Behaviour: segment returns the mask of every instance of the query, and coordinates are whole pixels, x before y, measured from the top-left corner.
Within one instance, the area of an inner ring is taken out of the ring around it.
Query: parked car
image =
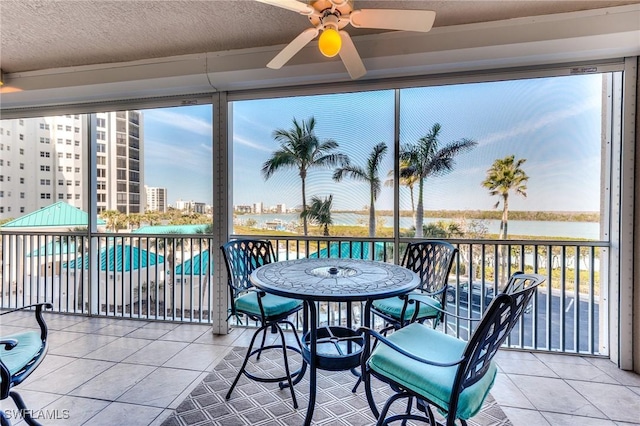
[[[472,307],[479,308],[481,305],[482,283],[478,282],[472,282],[472,296],[471,301]],[[459,301],[458,303],[463,306],[468,306],[469,294],[469,282],[461,282],[459,288],[460,288]],[[446,291],[447,303],[452,304],[456,303],[456,295],[458,287],[455,283],[453,284],[449,284]],[[484,307],[486,308],[491,302],[495,296],[494,289],[487,284],[484,290]]]

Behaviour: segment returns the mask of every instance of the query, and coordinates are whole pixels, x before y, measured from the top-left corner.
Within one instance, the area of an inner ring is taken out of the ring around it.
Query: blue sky
[[[516,196],[510,197],[510,209],[516,210],[598,211],[599,207],[600,177],[600,135],[602,78],[599,74],[487,83],[480,83],[406,89],[401,91],[401,143],[413,143],[426,134],[434,123],[442,124],[440,143],[444,144],[463,138],[475,139],[479,145],[470,152],[456,157],[455,169],[447,175],[427,179],[424,193],[426,209],[492,209],[496,201],[481,184],[494,160],[511,154],[527,160],[523,167],[530,178],[526,198]],[[269,206],[284,202],[289,208],[301,204],[300,181],[296,170],[281,170],[265,182],[260,173],[261,166],[278,147],[272,136],[274,129],[291,129],[293,118],[304,121],[313,115],[317,120],[316,133],[320,139],[335,139],[354,164],[363,165],[373,146],[380,142],[386,142],[390,148],[382,168],[385,173],[393,167],[394,91],[387,91],[234,102],[233,113],[234,204],[249,204],[260,201]],[[195,106],[144,111],[145,135],[145,180],[147,185],[168,187],[170,204],[179,198],[211,203],[211,106]],[[335,209],[358,209],[368,205],[368,188],[366,184],[346,179],[338,184],[331,180],[332,169],[311,169],[307,181],[307,197],[334,195]],[[385,187],[376,205],[378,209],[393,209],[392,189]],[[403,188],[401,192],[401,208],[410,209],[409,193]]]

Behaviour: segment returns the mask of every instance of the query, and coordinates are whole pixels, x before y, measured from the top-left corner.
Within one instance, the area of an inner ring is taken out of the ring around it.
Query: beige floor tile
[[[151,343],[153,343],[150,340],[125,337],[121,337],[113,341],[86,355],[86,358],[110,361],[119,362],[140,350]]]
[[[628,386],[640,387],[640,374],[629,371],[622,370],[618,368],[614,363],[607,359],[594,358],[589,360],[592,364],[601,369],[610,376],[617,380],[621,384]]]
[[[158,328],[140,327],[126,336],[128,337],[144,339],[155,340],[161,337],[169,332],[170,330]]]
[[[553,378],[519,375],[521,376],[511,375],[509,377],[513,382],[531,402],[537,410],[599,418],[606,418],[606,416],[573,388],[564,381],[557,378]]]
[[[535,410],[531,410],[519,408],[509,407],[503,407],[503,411],[509,419],[513,426],[553,426],[543,417],[541,413]]]
[[[154,371],[157,367],[132,364],[125,364],[121,363],[115,365],[73,390],[70,394],[75,396],[79,396],[109,400],[113,401],[137,384]]]
[[[574,365],[591,365],[591,363],[584,357],[570,355],[566,355],[553,353],[544,353],[540,352],[531,354],[543,362],[558,363],[562,363]]]
[[[77,387],[90,380],[113,365],[113,362],[82,359],[77,359],[43,376],[37,380],[33,380],[25,381],[21,386],[26,389],[38,391],[43,391],[62,394],[67,394]]]
[[[631,422],[640,422],[640,399],[636,393],[624,386],[608,384],[583,382],[577,382],[568,380],[568,384],[579,391],[582,395],[596,407],[611,419],[616,421]]]
[[[555,372],[542,362],[534,358],[533,360],[526,359],[510,358],[508,359],[497,359],[496,362],[502,372],[509,374],[526,375],[541,377],[550,377],[554,378],[558,377]]]
[[[39,380],[39,378],[56,370],[76,360],[74,357],[60,356],[53,354],[47,354],[41,364],[37,368],[29,377],[24,383],[28,383],[32,381]]]
[[[573,426],[577,425],[584,426],[616,426],[613,421],[597,418],[593,418],[580,416],[546,412],[542,412],[543,417],[553,426]]]
[[[183,349],[188,346],[188,343],[168,341],[152,341],[142,348],[130,356],[124,359],[123,362],[130,363],[150,365],[160,366],[170,359]]]
[[[57,345],[49,349],[49,354],[53,354],[65,356],[78,357],[82,357],[118,339],[117,336],[87,334],[83,334],[82,336],[72,341]]]
[[[493,386],[491,390],[491,394],[501,407],[509,406],[512,407],[528,409],[533,409],[535,408],[522,392],[511,380],[506,374],[499,373],[497,376]]]
[[[208,371],[215,360],[217,360],[222,354],[227,352],[227,348],[223,346],[207,345],[192,343],[183,349],[166,362],[162,367],[173,368],[180,368],[201,371]]]
[[[53,425],[62,425],[66,426],[73,425],[81,425],[108,406],[110,402],[94,399],[69,396],[63,396],[45,407],[45,410],[51,412],[61,415],[62,418],[45,420],[41,421],[48,426]],[[65,418],[65,412],[67,416]]]
[[[115,324],[111,324],[99,329],[94,333],[101,334],[118,336],[122,337],[127,335],[133,332],[139,328],[134,326]]]
[[[560,377],[564,379],[578,380],[602,383],[619,384],[616,380],[607,374],[602,370],[590,364],[578,364],[578,365],[567,363],[547,362],[544,364],[551,369]]]
[[[102,426],[125,425],[149,425],[163,412],[163,408],[152,407],[140,405],[117,402],[113,402],[86,422],[83,426]]]
[[[196,371],[182,370],[170,368],[164,368],[160,367],[126,392],[116,400],[119,402],[147,405],[156,407],[165,408],[195,380],[203,374]]]
[[[204,325],[198,325],[184,324],[180,325],[169,332],[160,337],[159,340],[167,340],[185,342],[192,342],[198,339],[205,333],[211,330],[210,326]]]

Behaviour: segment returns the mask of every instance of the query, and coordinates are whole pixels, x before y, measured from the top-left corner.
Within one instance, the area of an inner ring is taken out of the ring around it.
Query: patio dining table
[[[340,259],[299,259],[270,263],[257,268],[249,278],[255,287],[269,293],[285,297],[304,300],[305,305],[303,327],[302,351],[303,359],[309,366],[310,382],[309,401],[304,424],[310,425],[313,417],[317,388],[317,369],[336,371],[353,369],[359,366],[362,349],[367,342],[351,328],[351,303],[366,301],[364,310],[361,314],[363,326],[370,326],[370,305],[375,300],[405,294],[416,288],[420,283],[419,275],[401,266],[383,262],[367,260],[339,258]],[[316,302],[344,302],[348,304],[346,326],[332,325],[319,328]]]

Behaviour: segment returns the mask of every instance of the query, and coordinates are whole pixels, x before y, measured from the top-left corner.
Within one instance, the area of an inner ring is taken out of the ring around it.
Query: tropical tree
[[[329,229],[329,225],[333,224],[331,213],[333,195],[331,195],[323,200],[316,196],[313,196],[309,208],[302,213],[302,217],[304,220],[308,219],[313,223],[319,225],[323,230],[323,236],[330,236]]]
[[[403,177],[401,176],[399,180],[400,185],[406,186],[409,190],[410,194],[411,208],[412,214],[415,221],[415,209],[414,188],[415,184],[418,180],[417,176],[413,175],[408,175]],[[385,186],[389,186],[393,187],[394,183],[394,170],[390,170],[387,174],[388,178],[385,182]],[[407,169],[409,166],[407,160],[400,160],[400,170]]]
[[[122,222],[123,216],[118,210],[106,210],[100,213],[100,217],[106,222],[106,228],[115,232],[118,229]]]
[[[494,208],[498,208],[501,200],[503,209],[500,227],[500,239],[507,239],[507,234],[509,200],[509,196],[512,191],[526,198],[526,192],[527,188],[526,184],[529,178],[525,172],[521,167],[526,161],[526,159],[520,159],[516,160],[514,154],[500,159],[496,159],[492,165],[487,171],[487,177],[482,183],[483,187],[487,188],[492,196],[496,195],[500,197]]]
[[[320,142],[314,131],[316,122],[313,116],[306,121],[298,122],[294,117],[292,129],[278,129],[273,132],[273,139],[280,143],[280,148],[273,153],[271,158],[263,164],[262,171],[265,180],[269,179],[276,171],[285,168],[297,168],[301,181],[303,232],[306,237],[308,232],[307,221],[305,213],[307,209],[306,198],[306,180],[309,169],[316,167],[333,167],[337,165],[343,166],[349,164],[349,159],[347,155],[337,152],[332,152],[340,146],[336,141],[329,139]]]
[[[375,203],[381,191],[381,181],[379,175],[380,164],[388,149],[386,143],[380,143],[374,147],[367,160],[365,167],[358,166],[349,164],[338,168],[334,171],[333,179],[339,183],[345,175],[352,178],[352,179],[368,183],[370,188],[369,225],[369,237],[374,237],[376,230]]]
[[[400,158],[401,163],[400,172],[400,177],[405,179],[412,178],[418,181],[418,200],[416,208],[415,221],[416,237],[423,238],[424,200],[424,182],[429,177],[439,176],[451,171],[455,165],[454,158],[457,154],[467,151],[477,145],[476,141],[464,138],[441,147],[439,139],[441,128],[441,124],[435,123],[427,134],[421,138],[414,144],[408,144],[401,147]]]

